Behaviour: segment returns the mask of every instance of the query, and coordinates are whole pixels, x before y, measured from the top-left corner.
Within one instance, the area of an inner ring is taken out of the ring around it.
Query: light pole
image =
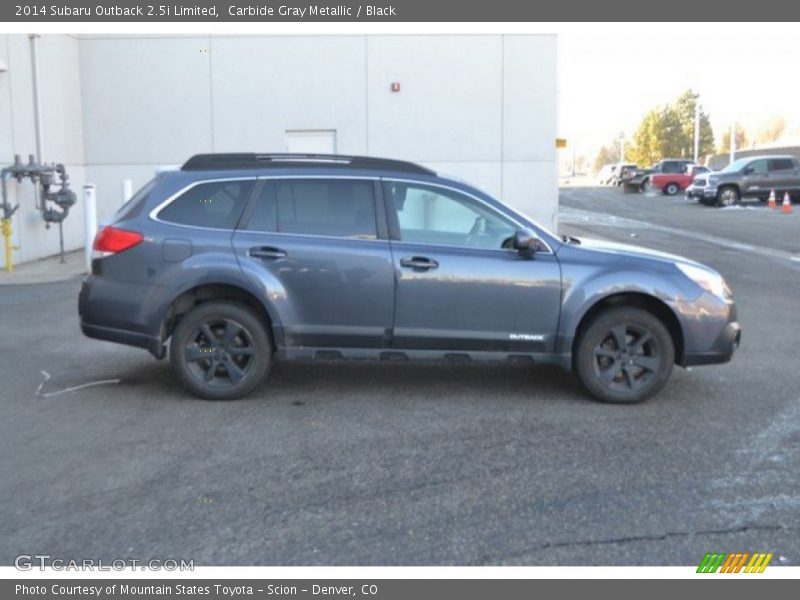
[[[620,157],[619,162],[620,164],[624,163],[624,150],[625,136],[624,132],[620,132],[619,136],[620,148]]]
[[[729,149],[729,163],[733,162],[735,158],[735,148],[736,144],[735,135],[735,123],[733,120],[730,125],[729,140],[730,138]]]
[[[573,143],[572,148],[572,177],[574,178],[576,175],[576,145],[577,144]]]

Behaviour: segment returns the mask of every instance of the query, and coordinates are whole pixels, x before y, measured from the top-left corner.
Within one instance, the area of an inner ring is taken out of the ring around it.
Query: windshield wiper
[[[562,235],[561,238],[563,242],[569,244],[580,245],[581,243],[579,239],[573,236]]]

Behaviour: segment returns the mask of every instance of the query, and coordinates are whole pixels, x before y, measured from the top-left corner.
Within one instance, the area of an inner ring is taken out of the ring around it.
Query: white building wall
[[[121,180],[132,178],[136,189],[161,165],[179,164],[195,152],[285,151],[287,130],[335,130],[336,151],[413,160],[467,181],[522,210],[546,226],[555,226],[557,207],[556,158],[556,37],[551,35],[377,36],[170,36],[148,37],[124,36],[44,36],[42,56],[59,75],[44,87],[47,158],[75,161],[74,175],[83,175],[78,165],[85,165],[87,179],[97,184],[99,220],[107,220],[119,205]],[[15,131],[13,149],[6,139],[0,140],[0,161],[9,162],[14,152],[33,153],[33,135],[27,36],[0,36],[0,53],[11,48],[10,72],[0,75],[0,132]],[[54,253],[53,246],[30,222],[22,228],[22,236],[37,241],[31,250],[25,242],[22,260]],[[67,220],[70,248],[81,244],[72,229],[83,230],[78,212]],[[66,123],[53,116],[77,113]],[[391,82],[400,82],[400,92],[391,92]]]
[[[82,113],[82,102],[79,71],[79,42],[74,36],[55,35],[39,37],[40,92],[42,103],[42,129],[43,135],[42,158],[43,162],[59,162],[65,164],[72,188],[78,196],[79,202],[73,207],[64,223],[65,249],[70,250],[80,248],[84,241],[83,212],[80,201],[85,172]],[[0,35],[0,57],[8,65],[8,71],[0,74],[0,164],[4,166],[13,162],[14,155],[19,153],[26,164],[30,155],[36,152],[31,54],[29,37],[24,35]],[[58,225],[54,224],[47,230],[39,212],[35,208],[35,186],[27,179],[21,183],[11,180],[9,186],[11,204],[21,205],[12,219],[13,241],[18,248],[13,254],[14,263],[20,263],[59,253]],[[0,252],[0,264],[5,267],[4,253]]]

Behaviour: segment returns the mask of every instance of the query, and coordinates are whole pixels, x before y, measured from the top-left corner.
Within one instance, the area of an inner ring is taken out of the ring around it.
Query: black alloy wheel
[[[651,313],[638,308],[620,307],[604,312],[592,322],[582,336],[577,346],[576,369],[580,379],[589,392],[599,400],[612,403],[634,403],[643,401],[662,388],[671,372],[674,361],[674,347],[671,336],[660,320]]]
[[[244,396],[263,380],[271,364],[271,341],[266,327],[248,307],[232,302],[207,302],[199,305],[183,316],[175,330],[170,348],[172,366],[182,383],[196,395],[206,399],[223,400],[238,398]]]

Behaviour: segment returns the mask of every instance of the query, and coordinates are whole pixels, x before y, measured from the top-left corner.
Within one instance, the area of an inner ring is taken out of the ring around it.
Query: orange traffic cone
[[[768,207],[772,209],[776,209],[776,199],[775,190],[771,189],[768,201]]]
[[[792,212],[791,203],[790,197],[788,192],[785,192],[782,204],[781,212],[786,214],[790,214]]]

